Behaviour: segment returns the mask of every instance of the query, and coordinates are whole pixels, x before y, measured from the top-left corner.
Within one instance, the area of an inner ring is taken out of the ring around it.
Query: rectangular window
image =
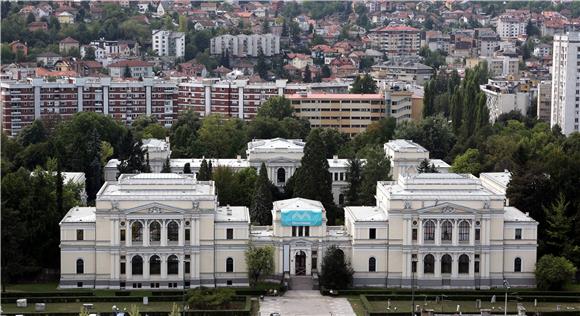
[[[475,273],[479,273],[480,267],[480,263],[479,261],[475,261],[474,264],[474,271]]]
[[[417,262],[413,261],[412,264],[412,273],[416,273],[417,271]]]
[[[480,241],[480,228],[476,228],[475,231],[475,239],[476,241]]]
[[[120,241],[125,241],[125,231],[123,228],[120,232]]]
[[[125,274],[126,272],[126,264],[125,262],[121,262],[120,265],[120,274]]]
[[[303,236],[303,231],[304,227],[303,226],[299,226],[298,231],[298,236]]]
[[[186,274],[189,273],[190,273],[190,262],[186,261],[185,264],[185,265],[184,269]]]
[[[305,235],[306,237],[310,236],[309,230],[309,226],[305,226],[304,231],[305,229]]]
[[[296,226],[292,226],[292,236],[295,237],[296,235],[296,231],[297,227]]]
[[[370,228],[369,231],[369,239],[376,239],[376,229],[374,228]]]
[[[517,240],[521,240],[522,238],[522,229],[520,228],[516,228],[515,231],[515,239]]]
[[[233,230],[232,228],[228,228],[226,232],[226,239],[230,240],[233,239]]]
[[[80,229],[77,229],[76,232],[77,240],[81,241],[84,240],[84,230]]]
[[[185,239],[186,241],[190,241],[190,229],[185,229]]]
[[[83,286],[83,282],[77,282],[77,286],[78,288],[82,288]]]
[[[412,230],[412,239],[413,241],[417,241],[417,230],[418,229],[414,228]]]

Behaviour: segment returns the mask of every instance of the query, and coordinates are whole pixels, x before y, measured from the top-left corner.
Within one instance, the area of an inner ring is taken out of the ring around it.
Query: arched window
[[[167,240],[170,241],[178,241],[179,235],[179,225],[174,221],[172,221],[168,224],[167,229]]]
[[[132,241],[142,241],[143,239],[143,226],[141,222],[137,221],[135,222],[133,222],[131,226],[132,236]]]
[[[376,272],[376,259],[374,257],[370,257],[372,258],[369,258],[369,264],[368,262],[369,268],[369,272]]]
[[[429,220],[424,223],[424,240],[427,241],[434,241],[435,237],[435,225],[433,221]]]
[[[286,172],[284,168],[279,168],[277,171],[277,182],[280,183],[285,183],[286,176]]]
[[[150,267],[149,267],[151,276],[152,275],[160,275],[161,271],[161,261],[159,256],[155,255],[151,257],[149,263]]]
[[[143,273],[143,260],[141,256],[137,255],[133,257],[131,261],[132,275],[142,275]]]
[[[226,272],[233,272],[234,270],[234,263],[233,258],[230,257],[226,259]]]
[[[84,260],[82,259],[77,259],[76,264],[76,273],[79,274],[83,274],[84,272]]]
[[[444,241],[451,241],[452,239],[452,232],[453,226],[451,222],[449,221],[444,221],[441,226],[441,240]]]
[[[435,260],[433,255],[429,254],[424,257],[424,273],[429,274],[433,274],[434,272],[434,262]]]
[[[167,262],[167,273],[170,275],[174,275],[178,274],[179,266],[179,261],[177,256],[176,255],[172,255],[168,257]]]
[[[446,274],[448,274],[452,272],[452,259],[450,255],[446,254],[441,259],[441,273]]]
[[[459,264],[458,271],[461,274],[465,274],[469,273],[469,257],[465,254],[463,254],[459,257],[458,262],[458,266]]]
[[[161,237],[161,227],[159,222],[155,221],[150,224],[149,229],[150,241],[153,242],[159,242]]]
[[[514,264],[514,272],[521,272],[522,266],[522,262],[521,258],[517,257],[516,259],[515,257]]]
[[[470,231],[470,226],[468,222],[466,221],[461,221],[459,225],[459,241],[469,241],[470,235],[469,237]]]

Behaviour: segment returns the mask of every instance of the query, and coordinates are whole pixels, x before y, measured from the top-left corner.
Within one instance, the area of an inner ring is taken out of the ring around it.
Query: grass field
[[[140,312],[155,311],[170,311],[173,303],[171,302],[151,302],[147,305],[133,302],[123,303],[103,302],[105,303],[93,303],[94,307],[91,312],[112,312],[112,306],[115,305],[121,310],[125,309],[129,310],[131,305],[138,305]],[[78,312],[83,305],[83,303],[54,303],[50,304],[46,304],[46,312]],[[16,304],[2,304],[2,311],[8,313],[34,313],[35,309],[33,304],[28,304],[28,307],[24,308],[20,308],[16,307]],[[177,303],[179,307],[182,303]]]
[[[431,309],[437,312],[447,312],[451,313],[457,311],[457,305],[460,305],[460,312],[477,312],[481,311],[476,306],[475,301],[445,301],[437,303],[433,301],[429,301],[425,302],[420,296],[415,300],[415,304],[421,306],[425,309]],[[527,311],[532,312],[536,312],[557,311],[557,305],[561,305],[561,311],[572,310],[580,312],[580,303],[539,303],[535,308],[533,302],[524,302],[523,304]],[[410,312],[412,307],[412,301],[392,301],[390,305],[390,310],[387,301],[371,301],[372,310],[375,311]],[[482,303],[482,308],[494,311],[503,311],[504,305],[503,297],[498,297],[497,302],[493,304],[488,301]],[[508,302],[508,312],[517,313],[517,302]],[[359,301],[354,303],[360,304],[362,308],[362,303],[359,298]]]

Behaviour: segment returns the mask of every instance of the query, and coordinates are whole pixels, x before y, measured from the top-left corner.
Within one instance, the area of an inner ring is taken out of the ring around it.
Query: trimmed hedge
[[[444,289],[446,290],[415,289],[415,295],[430,295],[435,296],[443,294],[448,295],[472,295],[476,296],[480,295],[497,296],[505,294],[505,290],[501,290],[497,289],[493,290],[452,290]],[[395,289],[373,288],[353,288],[355,289],[339,290],[339,295],[367,295],[365,294],[374,295],[411,295],[411,289]],[[542,296],[573,296],[580,297],[580,291],[537,291],[529,289],[522,289],[514,288],[508,293],[513,293],[517,292],[519,296],[533,296],[537,297]],[[321,287],[321,293],[324,295],[328,295],[328,290]]]
[[[29,304],[36,303],[83,303],[106,302],[142,302],[143,298],[142,296],[96,296],[92,297],[39,297],[27,298]],[[182,301],[184,296],[180,295],[178,296],[153,296],[149,297],[149,301],[154,302],[159,302]],[[15,298],[2,298],[2,304],[8,304],[12,303],[15,304],[17,299]]]
[[[533,302],[535,298],[540,302],[549,302],[576,303],[580,302],[580,297],[576,296],[544,296],[524,295],[520,295],[519,293],[516,295],[510,295],[510,298],[518,297],[523,302]],[[384,295],[369,294],[360,296],[364,297],[369,301],[386,301],[389,299],[392,301],[407,301],[412,299],[412,295]],[[478,299],[485,301],[490,301],[493,295],[449,295],[445,294],[445,299],[455,301],[474,301]],[[415,299],[422,299],[426,296],[428,300],[435,300],[437,295],[430,295],[416,294]],[[503,296],[496,296],[499,301]]]
[[[8,292],[2,293],[2,298],[17,298],[40,297],[63,296],[71,297],[76,296],[94,296],[95,294],[91,289],[86,291],[71,291],[49,292]]]

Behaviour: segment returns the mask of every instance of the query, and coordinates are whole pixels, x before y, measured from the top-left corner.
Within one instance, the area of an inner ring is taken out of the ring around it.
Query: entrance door
[[[302,251],[300,251],[296,254],[295,259],[295,275],[306,275],[306,254]]]

